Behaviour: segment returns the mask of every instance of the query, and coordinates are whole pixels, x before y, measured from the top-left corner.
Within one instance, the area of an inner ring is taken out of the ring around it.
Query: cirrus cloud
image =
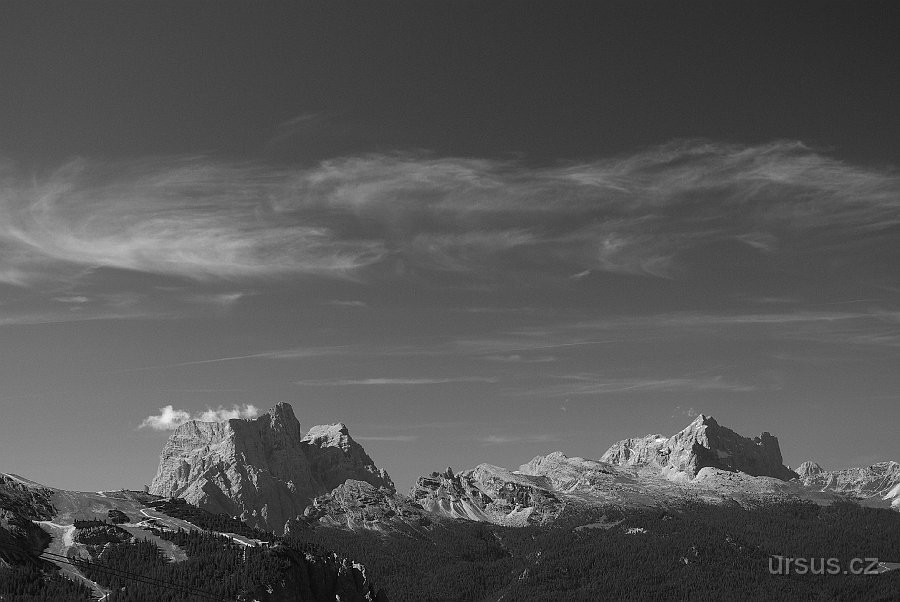
[[[900,220],[900,178],[893,169],[854,166],[792,141],[748,146],[684,140],[623,156],[541,167],[482,158],[436,157],[425,154],[378,154],[330,159],[312,167],[295,168],[229,163],[196,157],[111,163],[74,161],[41,178],[22,174],[9,165],[0,171],[0,282],[25,285],[44,279],[76,279],[97,268],[115,268],[195,280],[269,278],[308,274],[342,278],[401,273],[411,270],[467,273],[477,276],[523,273],[582,277],[600,271],[673,278],[689,264],[688,251],[724,242],[768,257],[799,252],[815,258],[839,254],[848,245],[889,243]]]

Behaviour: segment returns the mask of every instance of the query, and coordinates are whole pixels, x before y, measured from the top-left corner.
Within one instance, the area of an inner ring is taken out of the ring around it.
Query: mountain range
[[[616,505],[622,507],[663,507],[687,502],[722,503],[733,499],[743,504],[780,499],[805,499],[824,504],[851,496],[866,505],[900,508],[900,464],[891,461],[864,468],[829,472],[808,461],[794,471],[784,465],[777,437],[766,432],[749,439],[720,424],[710,416],[700,415],[683,430],[671,436],[654,434],[617,441],[596,460],[568,456],[558,451],[536,457],[514,470],[486,464],[456,473],[451,469],[419,477],[407,496],[399,493],[385,470],[379,469],[342,424],[311,427],[304,435],[290,405],[282,403],[254,420],[235,419],[220,423],[188,422],[178,428],[167,442],[148,492],[163,497],[179,497],[212,512],[224,512],[257,527],[282,533],[291,521],[345,526],[349,528],[385,528],[395,522],[416,522],[437,517],[466,519],[508,525],[551,523],[565,508]]]
[[[211,533],[239,546],[264,549],[263,563],[279,558],[277,583],[240,584],[248,599],[285,600],[301,599],[384,600],[360,563],[327,550],[299,553],[282,542],[315,539],[312,533],[343,533],[365,536],[377,533],[431,541],[437,533],[467,532],[463,524],[495,525],[502,528],[553,527],[558,524],[577,530],[611,526],[607,514],[713,507],[755,508],[780,503],[812,503],[820,507],[852,501],[864,507],[900,510],[900,463],[884,462],[861,468],[828,471],[808,461],[793,470],[784,465],[777,437],[765,432],[754,438],[745,437],[702,414],[675,435],[654,434],[617,441],[595,460],[568,456],[559,451],[536,457],[514,470],[487,464],[456,472],[450,468],[419,477],[407,495],[398,491],[387,472],[377,466],[343,423],[312,427],[304,432],[289,403],[280,403],[257,418],[214,422],[190,421],[176,428],[163,448],[157,472],[145,492],[77,492],[54,489],[13,474],[0,474],[0,565],[15,566],[27,560],[53,563],[53,568],[97,597],[109,595],[113,587],[76,562],[107,561],[111,543],[135,545],[147,537],[175,563],[187,559],[182,532]]]

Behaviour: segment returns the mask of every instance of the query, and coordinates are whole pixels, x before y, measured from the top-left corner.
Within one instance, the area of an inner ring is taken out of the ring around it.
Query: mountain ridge
[[[549,524],[567,509],[607,504],[639,508],[660,507],[691,502],[755,504],[778,499],[806,499],[825,504],[851,495],[873,505],[900,508],[900,471],[843,473],[827,483],[812,463],[801,465],[796,472],[784,465],[778,438],[765,431],[752,439],[719,424],[712,416],[701,414],[673,436],[654,434],[623,439],[611,445],[597,460],[569,456],[559,451],[537,457],[513,470],[485,463],[468,470],[435,472],[417,479],[406,496],[398,492],[386,471],[378,467],[343,423],[313,426],[304,434],[290,404],[282,403],[255,419],[236,419],[221,423],[188,422],[174,432],[165,446],[150,493],[182,498],[208,510],[237,516],[252,525],[280,532],[301,525],[328,525],[351,529],[395,529],[400,523],[414,527],[433,519],[464,519],[506,525]],[[878,478],[888,481],[877,487],[867,481]]]

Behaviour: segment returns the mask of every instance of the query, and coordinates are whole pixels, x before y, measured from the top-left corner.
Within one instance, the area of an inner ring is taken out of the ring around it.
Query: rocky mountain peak
[[[287,520],[301,514],[315,497],[328,492],[348,479],[354,479],[393,491],[394,487],[387,473],[379,469],[361,446],[353,440],[344,424],[315,426],[304,436],[290,404],[280,403],[255,419],[234,419],[223,422],[189,421],[174,431],[163,449],[157,473],[149,487],[150,493],[167,497],[180,497],[211,512],[237,516],[254,526],[281,533]]]
[[[743,472],[752,476],[769,476],[785,480],[795,477],[794,473],[784,466],[777,438],[766,432],[752,439],[740,435],[734,431],[721,425],[711,416],[700,414],[683,430],[668,438],[658,434],[622,440],[610,447],[601,457],[600,461],[621,466],[649,466],[658,469],[666,476],[677,480],[694,478],[701,469],[707,467]]]
[[[278,402],[275,406],[259,417],[255,420],[266,420],[273,430],[282,430],[288,434],[299,433],[300,429],[300,422],[296,417],[292,407],[289,403],[283,402]]]
[[[703,414],[698,414],[696,418],[692,422],[690,426],[697,425],[707,426],[710,425],[715,426],[719,426],[715,419],[711,416]]]

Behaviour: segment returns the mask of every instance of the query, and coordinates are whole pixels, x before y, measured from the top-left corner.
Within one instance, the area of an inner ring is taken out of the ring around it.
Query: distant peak
[[[796,472],[801,478],[821,474],[825,472],[823,468],[817,463],[809,461],[805,461],[800,464],[796,470]]]

